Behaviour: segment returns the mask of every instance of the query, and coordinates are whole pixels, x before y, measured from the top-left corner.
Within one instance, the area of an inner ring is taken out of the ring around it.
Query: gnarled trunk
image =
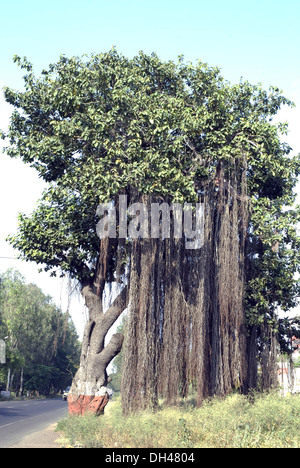
[[[120,351],[123,341],[123,335],[119,333],[114,334],[107,345],[105,347],[105,338],[109,330],[114,323],[127,306],[127,289],[126,285],[114,301],[107,311],[103,313],[102,299],[103,287],[96,289],[92,283],[83,284],[82,293],[89,312],[89,320],[86,325],[83,339],[80,366],[74,378],[68,398],[68,406],[70,414],[83,414],[88,411],[98,414],[102,413],[108,401],[107,385],[108,383],[107,367],[112,360]]]

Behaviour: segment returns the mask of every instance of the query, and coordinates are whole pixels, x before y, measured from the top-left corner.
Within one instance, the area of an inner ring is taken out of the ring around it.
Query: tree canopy
[[[275,86],[268,93],[259,86],[243,82],[232,86],[223,79],[218,69],[201,62],[195,65],[185,64],[182,57],[178,63],[162,62],[155,54],[148,56],[142,53],[130,60],[113,50],[108,53],[82,58],[60,56],[60,60],[42,72],[40,77],[35,77],[30,62],[15,56],[16,63],[28,72],[24,77],[25,91],[20,92],[5,88],[5,99],[15,107],[7,137],[11,145],[5,149],[11,157],[21,157],[24,162],[30,164],[49,185],[38,208],[31,217],[20,216],[20,235],[11,242],[23,252],[25,257],[72,274],[80,279],[93,273],[91,267],[98,255],[98,241],[95,231],[97,203],[111,200],[131,186],[141,193],[167,197],[179,202],[197,200],[197,186],[214,175],[219,161],[229,161],[242,152],[247,158],[247,184],[254,211],[251,219],[256,225],[256,231],[270,245],[280,239],[284,221],[290,226],[292,212],[282,213],[282,206],[294,204],[293,190],[299,170],[299,158],[289,156],[291,148],[280,141],[279,134],[286,131],[286,125],[272,125],[272,118],[282,105],[292,105]]]

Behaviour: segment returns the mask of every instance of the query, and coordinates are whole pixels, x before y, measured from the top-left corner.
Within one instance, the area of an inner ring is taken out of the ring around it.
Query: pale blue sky
[[[176,60],[178,55],[183,54],[187,60],[195,61],[200,58],[211,66],[219,66],[224,77],[232,82],[238,82],[241,76],[253,83],[262,82],[264,86],[275,85],[284,90],[285,95],[297,103],[296,109],[281,111],[281,119],[289,121],[291,130],[288,140],[296,152],[300,152],[300,0],[253,0],[249,1],[233,0],[155,0],[149,1],[127,0],[53,0],[48,2],[35,0],[0,0],[0,88],[6,85],[15,88],[22,87],[22,72],[12,61],[14,54],[27,57],[33,64],[37,74],[50,63],[57,61],[60,54],[77,55],[107,51],[115,44],[118,51],[130,57],[142,50],[147,53],[155,52],[164,60]],[[15,256],[16,252],[4,241],[5,236],[16,231],[18,211],[31,212],[41,192],[43,185],[29,167],[0,154],[0,256]],[[54,296],[57,303],[66,295],[66,285],[45,275],[38,275],[36,266],[0,258],[0,272],[11,266],[15,266],[25,275],[27,280],[36,282],[44,291]],[[0,128],[5,128],[8,123],[10,109],[0,94]],[[80,334],[82,330],[82,304],[79,313],[76,301],[71,310]]]
[[[13,54],[26,55],[39,70],[57,59],[61,53],[68,55],[80,55],[84,53],[106,51],[114,44],[122,54],[131,56],[142,50],[148,53],[155,51],[163,59],[175,59],[180,54],[184,54],[188,60],[200,59],[221,68],[224,76],[231,81],[239,81],[240,75],[252,82],[262,82],[267,85],[274,83],[287,90],[293,77],[300,75],[299,51],[300,43],[300,0],[226,0],[171,0],[155,0],[149,1],[127,0],[53,0],[49,2],[43,2],[36,0],[12,0],[3,2],[1,9],[1,50],[0,54],[1,80],[14,82],[19,74],[11,60]]]

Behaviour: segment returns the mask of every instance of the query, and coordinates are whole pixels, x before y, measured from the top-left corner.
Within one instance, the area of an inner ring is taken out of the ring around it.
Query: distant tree
[[[6,336],[7,358],[5,369],[7,373],[6,384],[8,389],[14,390],[18,393],[26,389],[42,391],[47,394],[51,391],[63,389],[66,385],[71,383],[72,377],[78,368],[80,351],[80,345],[74,325],[66,314],[62,313],[60,309],[52,302],[52,298],[45,295],[35,284],[26,284],[24,279],[18,271],[12,269],[1,275],[0,307],[1,335]],[[43,380],[43,385],[39,384],[37,389],[33,384]]]

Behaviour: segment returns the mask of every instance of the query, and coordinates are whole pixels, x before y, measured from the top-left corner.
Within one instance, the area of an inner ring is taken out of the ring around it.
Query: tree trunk
[[[107,390],[108,378],[106,370],[112,359],[120,352],[123,341],[123,335],[119,333],[113,335],[108,344],[105,347],[105,338],[109,330],[114,323],[127,306],[127,289],[126,285],[114,301],[107,311],[103,314],[102,299],[103,288],[94,288],[93,283],[83,284],[82,293],[89,312],[89,320],[86,326],[83,339],[80,366],[74,378],[68,398],[68,408],[70,414],[83,414],[88,411],[97,414],[103,413],[105,407],[108,402],[108,395]]]
[[[7,393],[10,389],[11,379],[11,368],[8,368],[7,379],[6,391]]]
[[[23,388],[24,376],[24,369],[22,366],[20,376],[20,383],[19,396],[22,396],[23,392]]]

